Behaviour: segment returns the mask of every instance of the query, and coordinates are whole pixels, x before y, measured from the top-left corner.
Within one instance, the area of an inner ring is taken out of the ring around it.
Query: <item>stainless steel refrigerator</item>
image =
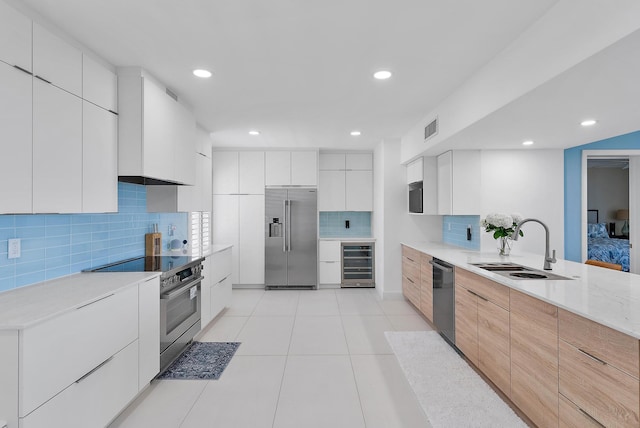
[[[265,285],[267,289],[282,288],[317,288],[317,189],[303,188],[268,188],[265,194]]]

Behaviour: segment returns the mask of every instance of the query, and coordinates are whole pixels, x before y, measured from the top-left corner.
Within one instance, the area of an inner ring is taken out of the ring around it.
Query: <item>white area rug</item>
[[[424,332],[385,332],[386,337],[433,428],[483,427],[490,428],[502,427],[507,428],[528,427],[513,411],[451,347],[434,331]]]

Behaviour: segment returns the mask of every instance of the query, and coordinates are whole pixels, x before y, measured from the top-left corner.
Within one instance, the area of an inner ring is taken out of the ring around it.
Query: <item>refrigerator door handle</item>
[[[283,214],[282,219],[283,217],[284,224],[282,228],[283,233],[282,237],[283,241],[283,252],[287,252],[287,245],[286,247],[287,241],[286,239],[287,235],[287,227],[288,223],[287,216],[287,200],[283,200]]]
[[[287,251],[290,252],[291,250],[291,209],[292,201],[288,199],[287,204],[288,211],[287,214],[287,224],[288,230],[286,234],[287,244]]]

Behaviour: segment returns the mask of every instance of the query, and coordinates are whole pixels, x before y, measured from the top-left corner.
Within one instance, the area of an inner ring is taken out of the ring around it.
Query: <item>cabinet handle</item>
[[[80,383],[92,374],[94,373],[109,362],[115,357],[113,356],[112,356],[108,358],[108,359],[101,363],[97,366],[81,377],[77,380],[76,379],[75,383]]]
[[[483,296],[476,293],[468,289],[466,289],[468,292],[477,297],[483,300],[484,301],[489,302],[489,300]]]
[[[406,277],[405,277],[407,280],[413,284],[415,284],[414,281],[413,282],[410,278]]]
[[[34,75],[35,78],[36,76],[36,78],[49,84],[52,84],[52,82],[38,75]]]
[[[408,260],[415,263],[416,262],[412,259],[406,256],[405,256]]]
[[[17,65],[14,65],[13,67],[27,74],[32,75],[34,75],[31,72]]]
[[[216,283],[216,285],[221,283],[225,281],[230,275],[228,275]]]
[[[607,362],[587,352],[582,349],[578,348],[579,351],[592,359],[602,364],[603,365],[607,365]]]
[[[606,426],[601,423],[590,415],[585,411],[582,408],[578,407],[578,409],[580,412],[582,414],[593,422],[599,426],[603,428],[606,428]]]
[[[110,109],[108,111],[113,114],[117,116],[118,115],[119,115],[118,113]]]
[[[80,309],[93,304],[100,301],[108,298],[114,295],[116,293],[113,293],[111,294],[95,300],[91,302],[78,307],[75,309]]]

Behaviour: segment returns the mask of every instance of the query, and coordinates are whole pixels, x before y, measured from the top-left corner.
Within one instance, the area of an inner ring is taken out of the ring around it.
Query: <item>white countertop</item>
[[[76,274],[47,281],[11,290],[0,293],[0,330],[6,330],[23,329],[106,296],[110,294],[143,281],[159,276],[160,272],[117,272],[95,273],[90,272]]]
[[[376,240],[375,238],[367,237],[322,237],[318,239],[324,241],[332,241],[353,242],[375,242]]]
[[[640,275],[633,274],[559,259],[552,267],[552,273],[566,277],[572,280],[514,280],[495,273],[478,268],[470,263],[493,262],[512,262],[542,271],[544,259],[543,255],[518,252],[506,257],[498,256],[497,251],[487,252],[474,251],[435,242],[404,242],[405,245],[514,289],[624,333],[640,339]]]

